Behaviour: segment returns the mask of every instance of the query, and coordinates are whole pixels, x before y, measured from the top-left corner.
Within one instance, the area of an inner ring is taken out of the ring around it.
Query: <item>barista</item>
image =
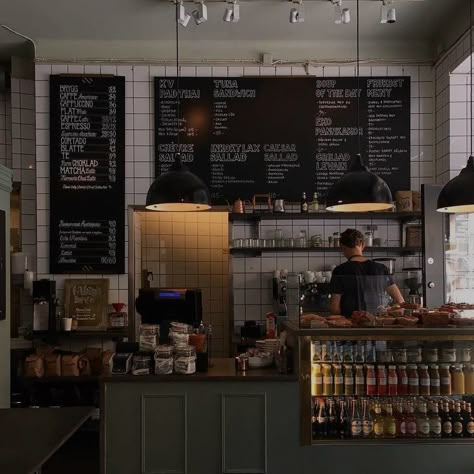
[[[403,296],[384,265],[373,261],[363,256],[365,245],[362,233],[355,229],[348,229],[341,234],[340,241],[341,250],[348,261],[336,267],[333,272],[330,288],[331,294],[329,305],[331,314],[340,314],[349,318],[354,311],[360,310],[375,313],[379,306],[384,306],[388,303],[387,293],[395,303],[400,304],[404,302]]]

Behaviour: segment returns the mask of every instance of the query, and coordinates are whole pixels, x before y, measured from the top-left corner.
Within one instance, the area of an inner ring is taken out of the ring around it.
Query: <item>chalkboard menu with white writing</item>
[[[330,186],[346,172],[348,160],[358,151],[357,115],[360,114],[360,148],[364,160],[371,170],[385,179],[393,192],[410,188],[410,77],[361,77],[358,88],[357,78],[305,78],[180,78],[180,115],[179,119],[180,137],[179,151],[183,162],[209,185],[213,203],[220,203],[238,198],[249,199],[255,194],[267,193],[293,201],[298,201],[303,191],[310,195],[316,191],[324,198]],[[169,170],[177,150],[177,90],[175,78],[156,77],[155,82],[155,176]]]
[[[124,239],[125,213],[125,97],[123,77],[58,75],[50,77],[50,273],[125,273]]]

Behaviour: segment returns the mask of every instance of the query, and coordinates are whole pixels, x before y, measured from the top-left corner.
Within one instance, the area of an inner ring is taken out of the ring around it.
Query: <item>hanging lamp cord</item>
[[[176,121],[177,145],[177,149],[176,158],[179,159],[180,157],[180,99],[179,95],[180,91],[179,76],[180,76],[179,71],[179,22],[178,24],[179,15],[180,1],[176,0],[175,19],[176,45],[176,90],[177,94],[176,105]]]
[[[357,101],[357,120],[358,152],[360,155],[361,151],[361,147],[360,124],[360,40],[359,17],[359,0],[357,0],[356,8],[357,18],[356,24],[357,30],[357,39],[356,43],[357,53],[356,72],[357,78],[357,90],[358,94]]]

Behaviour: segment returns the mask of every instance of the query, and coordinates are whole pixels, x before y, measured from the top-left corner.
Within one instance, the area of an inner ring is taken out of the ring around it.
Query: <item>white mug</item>
[[[62,330],[65,331],[71,331],[72,327],[72,318],[62,318],[61,323],[62,321]]]
[[[330,281],[332,277],[332,271],[325,271],[324,273],[326,280],[326,282],[330,282]]]
[[[322,271],[317,271],[316,273],[315,271],[315,276],[317,284],[318,283],[323,283],[325,279]]]
[[[312,271],[304,271],[303,274],[304,279],[306,284],[313,283],[315,280],[315,273]]]

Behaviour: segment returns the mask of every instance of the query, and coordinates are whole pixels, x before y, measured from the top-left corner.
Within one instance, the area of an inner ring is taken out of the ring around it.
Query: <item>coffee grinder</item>
[[[403,271],[407,272],[407,278],[403,280],[405,284],[409,290],[408,303],[413,304],[418,304],[423,307],[423,297],[419,291],[422,286],[422,279],[421,268],[411,267],[409,268],[404,268]]]
[[[43,279],[39,280],[33,281],[33,331],[56,331],[56,307],[57,303],[56,294],[56,282],[48,279]]]

